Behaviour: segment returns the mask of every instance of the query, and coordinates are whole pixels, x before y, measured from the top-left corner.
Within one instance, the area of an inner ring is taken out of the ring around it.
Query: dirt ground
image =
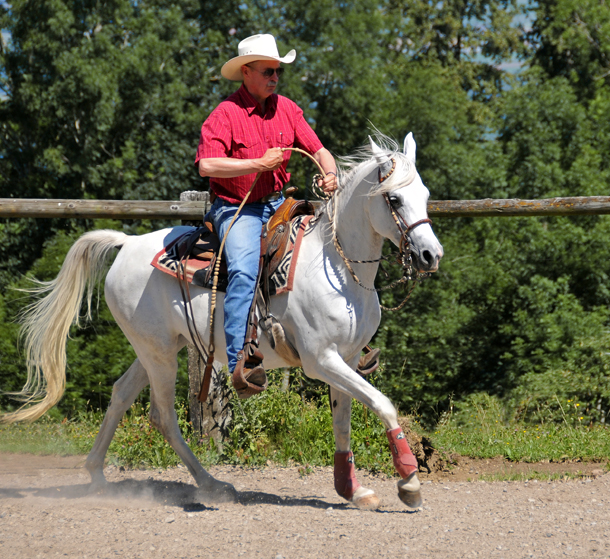
[[[360,483],[375,490],[382,500],[382,508],[373,512],[360,511],[335,495],[331,468],[317,468],[307,476],[295,468],[268,467],[261,471],[219,466],[210,471],[220,479],[232,482],[240,493],[240,504],[213,504],[202,499],[184,467],[160,471],[105,469],[109,484],[103,494],[92,491],[83,463],[85,457],[66,457],[0,454],[0,559],[22,559],[55,557],[84,558],[231,558],[236,557],[281,559],[306,558],[440,557],[447,558],[476,557],[610,557],[610,476],[600,464],[511,464],[500,460],[480,461],[460,459],[452,471],[422,476],[424,504],[419,511],[408,511],[396,496],[395,480],[359,471]],[[480,477],[527,469],[543,472],[577,472],[582,476],[575,480],[548,482],[482,482]]]

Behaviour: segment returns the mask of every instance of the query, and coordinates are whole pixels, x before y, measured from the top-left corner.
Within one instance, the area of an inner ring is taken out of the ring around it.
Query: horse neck
[[[340,193],[335,201],[334,215],[335,232],[345,256],[352,260],[377,260],[381,255],[384,238],[375,231],[371,225],[367,208],[369,202],[368,193],[370,186],[377,176],[371,172],[366,179]],[[378,269],[378,263],[370,263],[366,264],[350,263],[359,279],[367,286],[372,286]]]

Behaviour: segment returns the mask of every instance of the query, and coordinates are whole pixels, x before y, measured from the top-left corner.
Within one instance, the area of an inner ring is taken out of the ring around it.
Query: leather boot
[[[268,379],[262,364],[263,356],[259,350],[247,344],[244,349],[237,354],[237,364],[232,375],[232,382],[240,399],[245,399],[262,392],[268,387]]]

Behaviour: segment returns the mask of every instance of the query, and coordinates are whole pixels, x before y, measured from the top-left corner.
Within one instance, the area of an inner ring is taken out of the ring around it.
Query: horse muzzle
[[[419,273],[432,273],[437,271],[439,266],[440,261],[444,254],[443,248],[440,243],[436,243],[437,246],[433,247],[424,247],[418,248],[414,246],[411,246],[411,255],[414,268],[416,268]]]

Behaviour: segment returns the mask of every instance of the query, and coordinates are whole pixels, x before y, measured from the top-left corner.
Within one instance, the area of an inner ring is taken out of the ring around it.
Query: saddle
[[[151,264],[162,271],[199,287],[212,288],[214,268],[221,242],[211,222],[205,220],[203,226],[179,238],[155,256]],[[296,218],[302,216],[313,216],[314,208],[310,202],[288,198],[262,228],[261,237],[261,279],[266,282],[266,292],[273,296],[278,289],[291,291],[291,284],[281,285],[281,280],[288,279],[284,277],[270,283],[270,279],[274,276],[286,255],[291,235],[291,222]],[[221,262],[217,287],[219,291],[226,291],[227,275],[226,261],[223,257]],[[291,260],[287,258],[288,263],[292,264]]]

